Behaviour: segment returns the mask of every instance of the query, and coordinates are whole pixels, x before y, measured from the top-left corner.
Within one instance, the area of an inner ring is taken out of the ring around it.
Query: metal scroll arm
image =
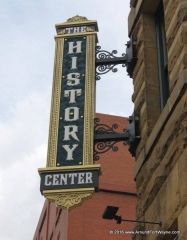
[[[101,123],[99,118],[95,118],[94,121],[95,126],[94,129],[94,143],[95,141],[94,150],[94,161],[96,161],[100,159],[99,155],[105,153],[110,150],[113,150],[114,152],[118,151],[118,146],[117,148],[116,143],[123,141],[123,144],[129,146],[129,150],[132,155],[135,156],[135,151],[138,144],[140,140],[140,136],[135,136],[135,119],[132,114],[129,118],[129,120],[128,129],[123,129],[123,133],[118,133],[115,131],[118,127],[118,125],[114,123],[111,127],[105,124]]]
[[[126,52],[127,53],[123,53],[121,58],[114,55],[118,53],[117,52],[116,50],[113,50],[111,53],[105,50],[101,50],[101,47],[99,46],[96,47],[96,60],[95,64],[96,68],[96,80],[100,80],[101,79],[100,75],[102,75],[108,73],[109,71],[116,72],[118,71],[115,65],[122,64],[122,68],[126,66],[129,76],[132,77],[132,73],[136,63],[137,58],[134,55],[134,49],[135,43],[132,39],[132,36],[130,40],[130,41],[127,42],[126,47],[127,45]]]
[[[118,64],[122,64],[123,67],[125,67],[125,63],[127,62],[127,58],[126,54],[122,54],[122,57],[118,57],[113,54],[117,54],[117,51],[115,50],[114,49],[111,53],[105,50],[101,50],[101,48],[102,47],[98,46],[96,48],[96,80],[100,80],[101,77],[98,75],[102,75],[107,73],[110,71],[115,72],[119,71],[114,67]]]
[[[114,130],[118,128],[118,126],[117,124],[113,124],[111,127],[105,124],[101,123],[99,118],[95,118],[94,121],[94,143],[95,141],[94,150],[94,161],[96,161],[100,159],[99,155],[105,153],[111,149],[112,150],[115,152],[118,151],[118,147],[116,145],[117,142],[122,141],[123,141],[124,145],[127,145],[127,141],[129,138],[128,134],[127,129],[124,129],[124,133],[118,133]]]

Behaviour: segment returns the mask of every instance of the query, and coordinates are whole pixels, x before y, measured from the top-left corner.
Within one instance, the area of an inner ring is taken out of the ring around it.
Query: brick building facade
[[[128,147],[121,142],[115,144],[118,148],[117,153],[110,150],[104,154],[100,154],[100,160],[95,163],[101,164],[102,174],[99,181],[99,192],[95,193],[93,197],[85,202],[79,207],[69,212],[56,208],[55,204],[52,202],[45,201],[43,208],[36,230],[33,240],[91,240],[107,240],[122,239],[131,240],[131,235],[124,232],[127,231],[133,230],[135,223],[123,222],[119,225],[116,224],[115,220],[106,220],[102,219],[102,215],[107,205],[114,206],[119,206],[118,214],[127,219],[135,219],[136,195],[135,184],[133,180],[133,173],[134,159],[128,151]],[[115,122],[118,126],[117,131],[122,133],[124,128],[127,128],[127,124],[128,122],[126,118],[102,114],[97,114],[96,117],[100,118],[100,122],[112,126]],[[116,231],[115,230],[122,230],[121,235]],[[114,231],[112,235],[109,231]]]
[[[137,62],[133,72],[133,76],[134,92],[132,98],[135,105],[135,115],[139,117],[139,131],[141,140],[136,150],[136,162],[134,170],[134,176],[136,183],[138,199],[137,210],[137,219],[148,221],[162,221],[162,226],[146,224],[137,226],[136,230],[141,230],[180,231],[179,237],[177,234],[154,234],[134,235],[132,239],[159,239],[168,240],[176,238],[182,240],[187,239],[187,189],[186,185],[187,179],[187,92],[187,0],[130,0],[131,8],[128,22],[129,34],[134,40]]]

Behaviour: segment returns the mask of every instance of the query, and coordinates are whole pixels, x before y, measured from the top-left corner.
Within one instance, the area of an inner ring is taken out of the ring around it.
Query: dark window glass
[[[158,64],[159,81],[160,93],[160,98],[161,108],[162,110],[167,101],[169,94],[169,86],[168,67],[168,60],[167,56],[166,39],[165,29],[164,12],[162,0],[159,5],[155,15],[156,33],[157,46]]]

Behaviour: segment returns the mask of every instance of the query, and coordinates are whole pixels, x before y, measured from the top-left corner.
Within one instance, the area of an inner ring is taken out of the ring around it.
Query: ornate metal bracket
[[[95,143],[94,154],[94,161],[100,160],[99,155],[105,153],[111,149],[112,150],[115,152],[118,151],[118,147],[116,145],[117,142],[122,141],[123,141],[124,146],[125,145],[129,144],[127,142],[129,138],[129,135],[127,129],[123,129],[123,132],[125,133],[118,133],[114,130],[118,128],[118,126],[117,124],[113,124],[110,128],[108,125],[100,123],[100,119],[99,118],[95,118],[94,121],[95,126],[94,129],[95,138],[94,136]]]
[[[99,46],[96,47],[96,63],[95,61],[96,69],[96,80],[100,80],[102,78],[99,76],[107,73],[110,71],[114,72],[114,73],[118,71],[116,67],[115,66],[119,64],[122,64],[122,68],[126,66],[128,74],[132,77],[132,73],[135,65],[136,63],[137,58],[134,57],[134,47],[135,43],[132,39],[132,36],[130,40],[130,41],[127,42],[126,47],[127,45],[126,52],[127,53],[123,53],[121,58],[114,55],[118,53],[117,52],[116,50],[113,50],[111,53],[105,50],[101,50],[101,47]]]
[[[118,125],[114,123],[111,127],[105,124],[101,123],[99,118],[95,118],[94,121],[94,143],[95,141],[94,150],[94,161],[96,161],[100,159],[99,154],[102,154],[107,152],[110,150],[114,151],[114,152],[118,151],[118,147],[115,144],[123,140],[123,144],[129,146],[129,150],[132,155],[135,156],[135,153],[137,145],[139,144],[140,138],[137,134],[137,129],[136,131],[138,119],[134,117],[134,113],[133,115],[129,117],[129,122],[128,129],[123,129],[123,133],[118,133],[115,131],[118,127]]]
[[[113,54],[117,54],[117,51],[115,50],[114,49],[111,53],[105,50],[101,50],[101,48],[102,47],[98,46],[96,48],[96,80],[100,80],[101,77],[98,75],[102,75],[107,73],[110,71],[115,72],[119,71],[114,67],[118,64],[122,64],[122,67],[125,67],[125,64],[127,60],[127,57],[125,53],[122,54],[122,57],[118,57]]]

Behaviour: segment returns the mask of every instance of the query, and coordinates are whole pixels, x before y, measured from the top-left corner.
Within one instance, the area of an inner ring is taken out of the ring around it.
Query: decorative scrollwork
[[[106,73],[112,70],[113,73],[114,71],[114,73],[118,71],[118,69],[114,67],[117,65],[115,64],[111,65],[104,65],[98,66],[96,70],[97,70],[96,73],[96,80],[100,80],[101,78],[102,77],[98,76]]]
[[[126,54],[124,53],[121,55],[124,57],[117,57],[113,55],[116,54],[117,54],[117,50],[113,50],[111,53],[105,50],[101,50],[101,46],[96,46],[96,80],[100,80],[101,77],[98,75],[102,75],[109,72],[110,71],[114,72],[114,73],[118,71],[118,70],[115,66],[118,64],[122,64],[122,67],[125,67],[125,64],[127,60]]]
[[[123,132],[126,133],[128,132],[128,129],[123,129]]]
[[[94,121],[94,134],[100,134],[98,135],[105,134],[109,134],[118,133],[113,130],[118,128],[118,125],[117,124],[113,124],[112,127],[109,127],[109,126],[105,124],[101,124],[100,121],[100,119],[99,118],[95,118]]]
[[[66,192],[62,193],[58,192],[57,193],[49,192],[45,192],[44,195],[49,201],[51,201],[55,202],[56,206],[60,208],[64,208],[68,210],[68,211],[81,205],[83,201],[87,200],[87,199],[91,198],[94,193],[94,190],[86,190],[84,191]]]
[[[99,118],[95,118],[94,121],[94,132],[95,136],[100,136],[104,135],[106,136],[102,138],[104,139],[96,140],[95,139],[94,152],[94,161],[96,161],[100,159],[99,154],[102,154],[107,152],[111,149],[113,152],[117,152],[118,151],[118,147],[116,145],[119,141],[123,141],[123,145],[127,145],[127,141],[128,137],[127,136],[122,139],[120,133],[118,133],[115,131],[118,127],[118,125],[117,124],[113,124],[111,127],[105,124],[101,123]],[[127,134],[128,136],[128,131],[127,129],[123,129],[123,132]],[[111,138],[111,134],[113,135]],[[106,138],[107,133],[108,135]],[[109,139],[108,137],[109,136]]]
[[[121,55],[125,58],[127,58],[127,55],[124,53]],[[126,63],[124,63],[123,62],[122,67],[126,67]]]
[[[86,17],[77,15],[73,17],[68,19],[67,22],[69,23],[78,22],[89,21]]]
[[[114,145],[119,141],[108,141],[106,142],[99,142],[95,144],[94,155],[94,161],[96,161],[100,159],[101,158],[97,155],[105,153],[111,149],[113,152],[117,152],[118,151],[118,147]]]
[[[117,50],[113,50],[111,53],[105,50],[101,50],[101,46],[96,46],[96,58],[99,59],[113,58],[117,57],[113,55],[116,54],[117,54]]]

